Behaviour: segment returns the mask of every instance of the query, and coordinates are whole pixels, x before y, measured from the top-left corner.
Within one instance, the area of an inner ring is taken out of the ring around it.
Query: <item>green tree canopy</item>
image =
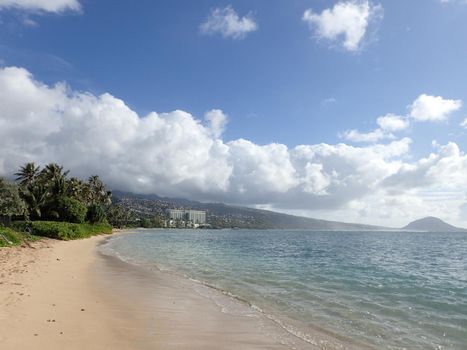
[[[15,216],[24,215],[26,212],[26,206],[23,200],[21,199],[17,185],[4,179],[5,178],[0,178],[0,215],[5,216]]]
[[[68,178],[69,171],[54,162],[47,165],[42,169],[33,163],[27,163],[18,170],[16,180],[19,185],[19,195],[25,201],[28,213],[31,219],[45,219],[78,222],[82,222],[82,212],[86,213],[89,208],[94,208],[91,216],[92,221],[101,222],[105,220],[106,209],[111,205],[111,192],[108,192],[105,185],[97,175],[89,177],[88,181],[84,181],[74,177]]]

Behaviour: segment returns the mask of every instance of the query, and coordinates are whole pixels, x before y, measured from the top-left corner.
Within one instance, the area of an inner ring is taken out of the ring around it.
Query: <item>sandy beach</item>
[[[106,295],[94,285],[91,272],[96,261],[95,246],[103,237],[97,237],[91,239],[68,242],[45,240],[36,243],[29,247],[12,248],[0,250],[1,275],[0,280],[0,341],[3,349],[76,349],[137,348],[132,341],[133,328],[128,317],[121,317],[120,313],[124,310],[124,306],[112,307]]]
[[[2,350],[35,349],[221,349],[289,349],[291,344],[285,345],[268,333],[268,325],[257,318],[225,313],[211,300],[184,287],[183,281],[164,273],[151,273],[109,257],[98,253],[97,246],[106,238],[102,236],[84,240],[66,242],[46,240],[36,243],[32,246],[0,250],[0,340]],[[306,344],[309,349],[324,348]]]

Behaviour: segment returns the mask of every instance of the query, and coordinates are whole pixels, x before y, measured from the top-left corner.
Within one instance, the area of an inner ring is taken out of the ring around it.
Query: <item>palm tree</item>
[[[48,192],[43,184],[35,184],[34,186],[30,186],[30,188],[21,192],[22,197],[27,204],[31,218],[34,219],[40,219],[42,216],[42,210],[47,202],[48,196]]]
[[[20,185],[20,196],[26,202],[28,211],[32,219],[56,219],[60,218],[61,203],[68,197],[75,199],[88,207],[95,206],[102,210],[111,205],[111,192],[107,191],[106,186],[98,176],[91,176],[86,183],[76,178],[67,178],[69,171],[64,171],[63,167],[55,163],[51,163],[41,169],[33,163],[27,163],[18,170],[16,179]],[[119,217],[121,213],[117,213],[117,221],[120,221]]]
[[[98,175],[94,175],[88,178],[88,184],[90,188],[90,198],[91,204],[95,204],[110,205],[111,203],[111,192],[107,190],[104,184],[101,180]]]
[[[40,175],[46,184],[47,183],[52,183],[56,180],[65,179],[69,172],[69,170],[65,171],[63,171],[63,166],[59,166],[59,165],[55,163],[51,163],[47,165],[46,165],[44,169],[41,171]]]
[[[66,177],[69,171],[63,171],[63,167],[55,163],[51,163],[46,165],[40,173],[40,181],[47,189],[52,200],[54,200],[61,196],[65,195],[67,188],[67,184]]]
[[[56,198],[61,197],[66,195],[68,184],[65,177],[59,177],[54,179],[48,184],[49,188],[49,191],[51,196]]]
[[[34,162],[30,162],[21,167],[19,171],[14,174],[17,176],[16,181],[19,181],[19,184],[23,187],[28,187],[32,185],[36,180],[39,175],[40,167],[38,166],[36,167]]]
[[[84,186],[85,184],[80,180],[74,177],[73,177],[67,181],[67,196],[80,200],[83,199]]]
[[[124,227],[130,224],[135,222],[136,218],[135,214],[132,210],[116,205],[112,205],[107,208],[106,215],[107,219],[112,226],[120,228]]]

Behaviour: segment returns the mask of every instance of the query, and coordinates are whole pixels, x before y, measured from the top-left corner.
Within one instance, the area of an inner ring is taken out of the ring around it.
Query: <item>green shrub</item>
[[[143,218],[140,223],[141,227],[146,228],[151,228],[152,224],[150,220],[147,218]]]
[[[87,212],[87,208],[83,203],[76,199],[68,197],[63,197],[58,200],[57,206],[57,210],[60,220],[73,223],[81,223],[85,222]]]
[[[87,221],[93,224],[106,222],[105,221],[106,219],[106,215],[104,210],[102,206],[97,204],[93,204],[88,208],[87,215]]]
[[[19,232],[24,232],[31,233],[31,222],[29,221],[13,221],[11,224],[11,228],[16,231]]]
[[[21,242],[21,238],[20,238],[18,233],[8,228],[6,228],[0,227],[0,247],[5,247],[19,244]]]
[[[29,234],[25,232],[19,232],[9,228],[1,227],[0,225],[0,247],[7,247],[21,244],[26,241],[35,241],[39,239],[38,237]]]
[[[29,223],[23,224],[23,227],[29,227],[30,231],[35,235],[45,237],[62,240],[70,240],[87,238],[99,234],[109,234],[112,232],[112,228],[109,224],[105,223],[95,225],[86,223],[81,224],[64,222],[44,221],[34,221]],[[19,225],[15,223],[15,228]]]

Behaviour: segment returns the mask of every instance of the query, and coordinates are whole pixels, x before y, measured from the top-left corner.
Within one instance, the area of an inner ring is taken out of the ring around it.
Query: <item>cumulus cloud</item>
[[[444,190],[462,188],[467,186],[467,156],[461,151],[456,143],[450,142],[446,145],[442,146],[436,146],[439,148],[438,152],[430,154],[427,158],[423,158],[412,164],[405,164],[401,166],[397,173],[393,174],[385,180],[384,184],[389,187],[407,189],[412,189],[425,187],[436,187]]]
[[[310,28],[319,39],[325,39],[334,42],[340,42],[345,49],[349,51],[358,51],[367,33],[370,23],[382,17],[383,9],[381,5],[375,5],[367,0],[352,0],[348,1],[340,1],[331,8],[326,9],[319,14],[310,9],[305,11],[302,19],[308,24]]]
[[[462,122],[461,122],[460,126],[464,128],[467,128],[467,118]]]
[[[14,8],[23,10],[28,11],[38,11],[55,13],[59,13],[67,10],[74,11],[79,11],[81,8],[80,4],[78,0],[0,0],[0,9]]]
[[[447,119],[452,113],[458,110],[462,107],[462,101],[460,100],[445,99],[440,96],[434,96],[423,94],[416,99],[410,107],[410,116],[414,119],[418,121],[443,121]]]
[[[405,138],[384,144],[375,144],[357,147],[342,143],[289,146],[277,143],[259,145],[244,139],[225,141],[221,138],[227,121],[225,113],[218,109],[207,112],[202,120],[185,111],[177,110],[166,113],[153,112],[141,117],[121,100],[107,93],[97,96],[90,93],[74,91],[63,82],[52,86],[37,81],[26,69],[14,67],[0,68],[0,176],[12,176],[19,166],[30,160],[42,165],[52,161],[63,164],[75,176],[85,177],[97,173],[114,189],[206,200],[222,201],[239,204],[261,205],[280,210],[330,210],[334,213],[346,213],[341,219],[353,217],[348,213],[358,213],[357,221],[372,213],[372,205],[379,205],[385,208],[398,201],[413,204],[418,196],[407,197],[407,193],[414,190],[438,189],[440,184],[445,184],[450,191],[466,187],[467,160],[465,155],[454,142],[438,148],[432,155],[414,162],[406,162],[410,154],[411,139]],[[387,203],[377,202],[375,194],[394,200]],[[435,205],[424,204],[428,208],[435,211]]]
[[[11,173],[19,164],[34,160],[43,164],[51,160],[63,163],[79,175],[88,176],[90,171],[100,173],[115,187],[144,192],[158,192],[176,185],[182,191],[186,188],[194,188],[198,191],[223,191],[227,189],[232,166],[227,163],[227,146],[212,136],[219,131],[203,125],[191,115],[183,111],[175,111],[163,114],[151,113],[141,118],[122,101],[109,94],[98,96],[72,91],[64,85],[47,86],[33,79],[29,72],[20,68],[8,67],[0,71],[0,144],[1,154],[0,171]]]
[[[219,138],[223,133],[225,129],[228,119],[227,115],[221,110],[217,109],[212,109],[214,110],[208,111],[205,115],[205,120],[209,122],[212,133],[213,134],[215,138]]]
[[[219,34],[225,38],[242,39],[246,37],[246,35],[257,30],[258,26],[250,12],[247,16],[240,17],[237,13],[230,5],[224,8],[217,8],[212,11],[207,19],[200,27],[201,32],[205,34]]]
[[[395,133],[400,132],[407,129],[410,125],[410,119],[421,121],[434,121],[445,120],[455,111],[459,110],[464,103],[460,100],[455,100],[445,99],[439,96],[433,96],[422,94],[409,106],[409,115],[405,116],[400,116],[390,113],[377,118],[376,123],[380,127],[369,132],[361,132],[355,129],[348,130],[339,134],[340,137],[352,142],[359,142],[374,143],[386,139],[396,139]],[[467,118],[460,126],[467,127]]]
[[[119,99],[107,93],[99,96],[74,91],[62,83],[50,86],[35,80],[27,70],[15,67],[7,67],[0,70],[0,174],[11,175],[19,165],[34,160],[42,164],[52,161],[60,162],[79,176],[87,176],[91,173],[99,173],[113,187],[137,192],[228,200],[246,204],[275,203],[279,206],[297,205],[292,198],[298,194],[301,198],[300,206],[314,198],[334,196],[340,192],[341,186],[348,187],[351,180],[356,184],[373,173],[378,178],[362,181],[361,186],[380,181],[391,167],[388,160],[409,150],[407,140],[386,145],[359,148],[342,145],[302,145],[291,149],[282,144],[258,145],[250,141],[241,139],[226,142],[221,139],[227,118],[221,110],[213,110],[206,113],[204,122],[186,112],[178,110],[159,114],[155,112],[140,116]],[[347,195],[332,204],[339,205],[360,193],[346,190]],[[375,168],[370,171],[371,163]]]
[[[408,128],[409,124],[408,120],[406,118],[392,114],[388,114],[377,118],[377,123],[379,128],[373,130],[367,133],[361,132],[355,129],[345,131],[339,135],[342,138],[349,141],[354,142],[375,143],[385,139],[395,139],[393,132],[398,132]]]
[[[380,129],[376,129],[367,133],[363,133],[355,129],[351,129],[353,130],[348,130],[340,134],[340,136],[348,141],[357,142],[375,143],[385,138],[393,138],[393,136],[384,132],[384,131]]]
[[[395,132],[407,129],[409,126],[409,122],[406,118],[392,114],[387,114],[387,115],[379,117],[377,120],[377,124],[379,125],[382,130],[390,131],[391,132]]]
[[[287,146],[280,144],[257,145],[248,140],[240,139],[228,143],[231,164],[233,164],[233,172],[231,180],[231,190],[238,195],[253,200],[253,195],[258,195],[263,196],[268,193],[283,194],[298,185],[299,181]]]

